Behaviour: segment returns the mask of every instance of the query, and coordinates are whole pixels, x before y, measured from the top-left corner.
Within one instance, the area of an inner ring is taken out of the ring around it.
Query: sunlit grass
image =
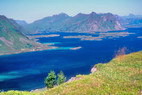
[[[119,56],[108,63],[106,64],[98,64],[95,66],[97,69],[97,71],[89,75],[79,75],[77,76],[79,80],[77,80],[70,82],[65,83],[59,86],[57,86],[53,88],[46,91],[42,91],[38,93],[21,92],[17,92],[11,91],[13,92],[0,93],[0,95],[142,95],[142,52],[136,52],[138,53],[134,53],[127,55]],[[17,94],[15,93],[19,93],[20,94]],[[10,94],[13,93],[14,93],[14,94]]]

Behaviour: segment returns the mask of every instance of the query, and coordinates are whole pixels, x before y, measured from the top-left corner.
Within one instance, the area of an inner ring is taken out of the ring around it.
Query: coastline
[[[51,46],[53,47],[50,46],[49,47],[39,48],[35,48],[27,49],[23,49],[11,52],[1,53],[0,52],[0,56],[9,55],[17,54],[31,52],[42,51],[47,50],[56,49],[60,47]]]
[[[42,38],[55,37],[59,37],[61,35],[57,34],[50,34],[48,35],[40,35],[28,36],[29,40],[30,39]]]
[[[9,55],[18,54],[31,52],[35,52],[47,50],[59,50],[64,49],[62,47],[50,46],[46,46],[48,47],[40,48],[42,47],[38,48],[24,49],[13,52],[15,51],[12,52],[2,53],[0,53],[0,56]],[[76,47],[68,48],[65,49],[72,50],[77,50],[83,48],[80,46]]]

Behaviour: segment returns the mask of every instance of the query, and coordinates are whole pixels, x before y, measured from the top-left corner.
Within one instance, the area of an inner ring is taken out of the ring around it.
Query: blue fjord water
[[[126,47],[127,49],[127,53],[135,52],[138,51],[142,50],[142,38],[137,38],[138,36],[142,36],[142,28],[136,28],[134,29],[128,29],[125,31],[132,33],[136,33],[125,37],[116,38],[110,39],[104,39],[101,41],[81,41],[78,39],[64,39],[63,36],[78,35],[90,35],[92,34],[71,33],[47,33],[50,34],[58,34],[62,35],[60,37],[42,38],[39,39],[39,42],[47,44],[47,43],[51,43],[55,45],[55,46],[62,47],[62,49],[58,50],[50,50],[34,52],[23,53],[19,54],[11,55],[0,56],[0,90],[30,90],[44,87],[44,80],[47,75],[49,71],[53,70],[58,73],[58,72],[62,70],[64,72],[68,79],[78,74],[86,74],[90,73],[90,70],[95,64],[100,63],[105,63],[110,61],[115,56],[116,52],[117,51],[121,48]],[[76,46],[81,46],[82,48],[78,50],[71,50],[68,48],[73,47],[78,47]]]

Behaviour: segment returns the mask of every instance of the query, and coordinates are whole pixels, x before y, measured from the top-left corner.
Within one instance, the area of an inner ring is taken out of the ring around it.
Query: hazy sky
[[[105,13],[109,12],[120,15],[127,15],[130,13],[142,15],[142,0],[0,0],[0,15],[4,15],[10,18],[24,20],[31,22],[38,19],[55,14],[61,13],[62,12],[67,13],[67,14],[72,16],[77,14],[81,12],[82,13],[90,13],[93,11],[99,13]]]

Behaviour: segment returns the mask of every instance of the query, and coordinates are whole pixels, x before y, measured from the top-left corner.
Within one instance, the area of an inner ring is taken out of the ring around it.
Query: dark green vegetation
[[[0,55],[5,54],[10,54],[15,53],[21,51],[23,51],[24,53],[25,49],[35,48],[34,47],[40,45],[35,42],[28,39],[28,37],[27,37],[23,34],[21,33],[25,30],[17,24],[14,20],[6,18],[5,16],[0,16]]]
[[[76,76],[76,80],[70,82],[64,83],[60,85],[50,89],[46,91],[32,92],[28,92],[12,91],[4,92],[0,93],[0,95],[141,95],[142,93],[142,52],[136,52],[138,53],[134,53],[126,55],[121,55],[116,58],[113,59],[113,60],[106,64],[98,64],[94,67],[97,68],[97,71],[88,75],[80,75]]]
[[[61,70],[60,72],[56,77],[56,75],[54,71],[50,71],[52,72],[48,73],[48,75],[45,80],[46,87],[49,88],[53,88],[56,84],[59,85],[65,82],[66,81],[66,77],[65,77],[63,72]],[[56,78],[57,76],[57,80]]]
[[[52,15],[54,16],[44,18],[40,20],[38,20],[30,24],[25,27],[26,28],[33,31],[32,33],[48,31],[49,32],[53,32],[57,31],[62,32],[90,32],[88,33],[92,32],[105,31],[117,30],[121,30],[123,29],[120,23],[117,15],[114,15],[110,13],[100,14],[98,14],[94,12],[93,12],[89,14],[83,14],[81,13],[77,15],[72,17],[67,15],[68,14],[61,13],[63,14],[56,15]]]
[[[49,88],[53,88],[56,83],[56,76],[54,71],[50,71],[52,72],[48,73],[48,75],[45,80],[46,87]]]
[[[57,85],[59,85],[65,82],[66,80],[66,78],[63,72],[61,70],[60,73],[56,76],[58,76],[57,81]]]

